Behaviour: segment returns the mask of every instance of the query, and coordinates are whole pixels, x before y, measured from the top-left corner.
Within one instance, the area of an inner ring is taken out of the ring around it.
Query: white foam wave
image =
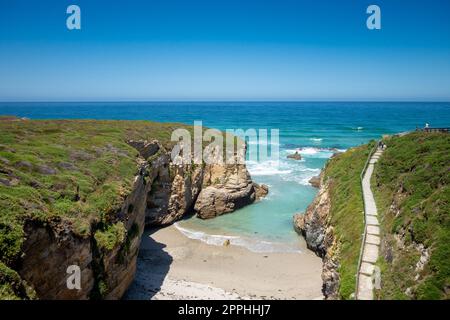
[[[184,235],[190,239],[199,240],[209,245],[222,246],[226,240],[230,240],[230,245],[233,245],[243,247],[253,252],[258,253],[269,253],[280,252],[297,253],[301,253],[301,250],[289,246],[284,244],[278,243],[255,239],[246,238],[238,236],[220,235],[211,235],[201,231],[197,231],[188,229],[181,227],[177,222],[173,225]]]
[[[305,169],[300,169],[300,171],[305,172],[307,172],[320,173],[321,169],[315,168],[303,168]]]
[[[304,168],[299,170],[294,174],[289,175],[281,178],[284,179],[282,180],[295,182],[301,185],[308,186],[310,186],[309,180],[313,177],[318,175],[319,174],[321,170],[320,169]]]
[[[253,145],[268,146],[266,145],[275,146],[279,146],[280,144],[276,142],[274,142],[270,140],[259,140],[255,141],[253,140],[249,140],[248,142],[247,140],[247,145]]]
[[[246,164],[249,171],[252,176],[261,176],[278,175],[282,175],[289,174],[293,171],[289,169],[282,169],[279,162],[275,161],[256,162],[254,161],[247,161]]]
[[[311,138],[308,140],[315,142],[315,143],[319,143],[323,141],[323,139],[321,138]]]
[[[298,150],[300,154],[307,155],[312,155],[316,154],[321,151],[320,149],[311,147],[304,147],[306,148],[301,148]]]
[[[303,148],[291,149],[286,150],[289,154],[297,152],[301,154],[303,157],[322,158],[327,158],[331,157],[334,152],[333,151],[334,149],[325,148],[309,147],[301,147]]]

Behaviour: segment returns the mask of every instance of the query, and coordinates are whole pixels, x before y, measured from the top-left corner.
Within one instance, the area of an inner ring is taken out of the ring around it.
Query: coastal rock
[[[255,183],[253,184],[256,191],[256,201],[257,201],[265,197],[266,197],[269,192],[269,188],[267,185],[263,184],[257,184]]]
[[[320,186],[321,181],[320,176],[316,176],[312,177],[309,181],[309,182],[313,187],[317,188],[321,187]]]
[[[324,246],[325,230],[327,223],[327,219],[330,208],[330,200],[327,186],[320,189],[312,204],[308,207],[304,215],[300,217],[297,214],[294,219],[294,223],[295,229],[300,231],[301,234],[305,237],[308,248],[313,251],[321,257],[325,257],[326,249]]]
[[[296,214],[293,218],[294,229],[305,238],[308,248],[316,253],[323,261],[322,277],[323,283],[322,291],[326,299],[338,299],[339,275],[337,271],[339,266],[337,257],[338,249],[338,244],[334,234],[334,230],[329,224],[329,217],[331,205],[329,190],[329,186],[330,180],[325,183],[322,183],[318,193],[313,201],[308,207],[305,214]]]
[[[255,201],[257,197],[257,193],[262,197],[267,191],[267,186],[261,187],[253,183],[245,165],[240,164],[220,165],[206,165],[203,183],[206,188],[202,189],[198,197],[194,207],[198,217],[204,219],[212,218],[238,209]]]
[[[302,213],[298,213],[300,214],[295,214],[293,217],[293,222],[294,230],[299,234],[303,235],[303,233],[302,233],[305,228],[304,227],[305,222],[304,219],[304,214]]]
[[[232,212],[255,201],[256,197],[255,191],[253,184],[249,184],[243,189],[235,189],[224,187],[219,188],[212,186],[210,186],[201,191],[194,208],[199,218],[206,219],[215,217],[223,214]]]
[[[240,164],[238,160],[239,153],[234,154],[234,162],[227,164],[220,162],[219,151],[215,146],[206,146],[205,152],[209,164],[198,165],[194,164],[183,164],[177,157],[172,162],[170,154],[161,148],[164,152],[159,152],[157,156],[153,156],[147,174],[147,180],[151,187],[147,196],[146,225],[165,225],[173,223],[192,211],[196,212],[199,217],[205,219],[231,212],[265,196],[268,192],[268,187],[264,185],[258,185],[252,181],[245,164]],[[135,146],[142,147],[142,143],[138,144],[131,142]]]
[[[150,141],[150,142],[146,140],[128,140],[127,143],[131,146],[135,148],[139,153],[142,158],[147,159],[155,154],[162,148],[157,140]]]
[[[188,165],[176,165],[170,162],[170,155],[163,153],[151,161],[150,167],[147,171],[147,182],[150,186],[146,201],[146,225],[166,225],[180,219],[192,209],[195,201],[202,187],[203,174],[203,170],[202,166]]]
[[[24,229],[26,235],[26,239],[23,246],[23,252],[21,261],[21,265],[18,271],[22,279],[32,286],[40,299],[89,299],[89,295],[94,286],[94,272],[91,266],[92,258],[92,249],[90,239],[75,236],[71,230],[70,224],[64,221],[54,220],[46,226],[40,224],[32,221],[27,222]],[[79,267],[81,272],[81,290],[69,290],[66,285],[67,275],[66,270],[71,265],[75,265]]]
[[[194,210],[199,218],[206,219],[212,218],[223,214],[232,212],[254,202],[254,201],[263,197],[268,193],[268,187],[265,185],[259,185],[253,182],[245,164],[242,160],[241,156],[245,154],[246,145],[242,145],[239,150],[234,155],[233,161],[225,164],[220,161],[217,148],[213,147],[211,149],[205,148],[205,153],[207,153],[210,160],[214,160],[205,165],[203,171],[203,178],[201,190],[195,202]]]
[[[343,152],[339,150],[336,148],[332,148],[329,150],[333,152],[333,153],[331,157],[332,158],[336,158],[334,157],[338,156],[343,153]]]
[[[120,208],[113,212],[108,212],[108,225],[120,225],[123,229],[123,236],[111,247],[102,246],[95,237],[98,232],[104,232],[104,221],[88,220],[88,233],[77,233],[76,222],[57,217],[47,222],[27,221],[24,230],[25,235],[17,270],[21,278],[32,287],[40,299],[120,299],[133,281],[141,239],[145,225],[166,225],[180,219],[195,208],[201,218],[210,218],[233,211],[266,195],[268,191],[268,186],[254,184],[244,164],[185,165],[172,163],[169,155],[157,141],[127,141],[138,149],[137,171],[132,188],[123,195]],[[79,266],[81,273],[81,290],[71,290],[67,288],[67,268],[72,265]],[[53,168],[43,166],[39,167],[24,161],[14,165],[28,171],[39,170],[45,174],[52,174]],[[70,158],[73,161],[87,161],[93,157],[84,151],[72,151]],[[75,163],[57,163],[59,169],[66,170],[76,169]],[[111,145],[106,147],[109,151],[118,154],[122,151]],[[0,183],[11,185],[12,180],[2,179]],[[36,211],[40,208],[29,208]],[[98,152],[104,152],[100,147]]]
[[[26,235],[18,271],[22,279],[31,285],[40,299],[88,299],[92,298],[113,299],[120,299],[133,280],[136,268],[137,256],[144,227],[145,203],[147,187],[142,175],[136,177],[132,192],[126,197],[120,210],[114,214],[115,222],[122,222],[125,227],[126,235],[124,241],[118,244],[111,250],[102,249],[97,247],[93,232],[88,236],[83,236],[74,232],[72,222],[56,218],[45,224],[35,221],[27,221],[24,230]],[[66,282],[68,277],[66,270],[71,265],[79,266],[81,274],[81,290],[68,290]],[[94,223],[90,228],[97,228]]]
[[[299,160],[303,159],[302,158],[299,152],[297,151],[293,154],[291,154],[287,156],[288,159]]]
[[[322,279],[323,284],[322,287],[322,291],[327,300],[337,300],[338,298],[339,282],[340,278],[337,270],[339,266],[335,262],[333,259],[325,259],[323,264]]]

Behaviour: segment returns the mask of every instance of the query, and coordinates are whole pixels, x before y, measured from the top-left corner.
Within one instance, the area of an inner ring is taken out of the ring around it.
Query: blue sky
[[[126,0],[48,0],[44,1],[14,0],[0,0],[0,101],[133,100],[423,100],[450,101],[450,0],[390,0],[386,1],[376,0],[295,0]],[[372,32],[366,28],[366,8],[371,4],[379,4],[382,14],[382,30]],[[69,31],[66,27],[66,7],[71,4],[80,5],[82,15],[82,30]]]

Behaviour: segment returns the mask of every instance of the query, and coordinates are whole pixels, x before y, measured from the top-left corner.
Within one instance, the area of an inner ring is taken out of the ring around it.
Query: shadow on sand
[[[137,268],[134,280],[122,299],[129,300],[151,300],[161,289],[161,287],[169,271],[173,258],[163,249],[167,246],[154,240],[154,239],[150,236],[160,228],[148,228],[143,232],[137,263]]]

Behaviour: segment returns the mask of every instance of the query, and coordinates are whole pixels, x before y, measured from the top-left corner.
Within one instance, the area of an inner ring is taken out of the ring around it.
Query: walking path
[[[362,258],[358,274],[358,287],[356,299],[363,300],[372,300],[374,286],[373,281],[373,277],[375,269],[375,264],[379,255],[380,237],[380,233],[377,209],[373,194],[371,190],[370,183],[371,177],[374,169],[374,165],[382,154],[383,150],[379,148],[373,155],[370,160],[362,181],[362,186],[365,209],[365,239],[363,245]]]

